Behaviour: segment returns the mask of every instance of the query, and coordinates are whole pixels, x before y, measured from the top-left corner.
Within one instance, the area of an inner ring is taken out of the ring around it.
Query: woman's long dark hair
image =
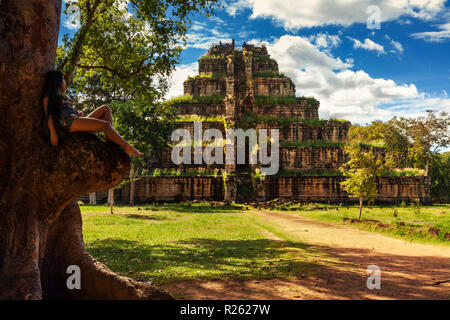
[[[55,120],[60,114],[62,107],[62,99],[66,99],[62,92],[62,85],[64,77],[63,72],[56,70],[51,70],[46,73],[44,92],[44,97],[48,96],[49,100],[48,103],[47,116],[52,115]]]

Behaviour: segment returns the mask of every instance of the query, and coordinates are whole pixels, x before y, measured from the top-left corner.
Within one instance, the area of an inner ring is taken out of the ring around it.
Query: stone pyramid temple
[[[343,120],[320,120],[318,116],[319,101],[310,97],[297,97],[294,82],[279,71],[277,62],[271,58],[265,45],[260,47],[244,43],[241,48],[236,48],[234,42],[225,44],[221,43],[210,48],[208,52],[198,60],[199,74],[184,81],[184,96],[170,100],[168,104],[175,108],[179,117],[178,128],[186,129],[194,138],[195,124],[201,122],[201,130],[218,129],[225,137],[227,129],[279,129],[279,169],[276,175],[260,175],[261,163],[251,164],[216,163],[208,164],[195,162],[176,164],[171,158],[171,150],[155,154],[149,165],[153,175],[137,181],[135,188],[135,202],[192,200],[196,199],[233,201],[266,200],[277,198],[291,198],[303,201],[338,202],[352,201],[339,185],[343,178],[338,172],[339,167],[347,160],[344,150],[350,122]],[[379,194],[376,201],[387,202],[412,201],[418,198],[423,202],[429,201],[428,178],[420,176],[407,177],[381,177],[378,181]],[[118,191],[115,199],[128,201],[129,186]],[[376,148],[376,153],[383,157],[384,148]],[[246,159],[250,158],[250,151],[246,151]],[[191,148],[194,157],[195,148]]]

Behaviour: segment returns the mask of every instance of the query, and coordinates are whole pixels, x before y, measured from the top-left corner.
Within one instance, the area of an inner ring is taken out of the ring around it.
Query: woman
[[[51,70],[47,72],[46,77],[43,102],[45,115],[50,133],[50,141],[53,146],[58,146],[58,138],[54,121],[58,121],[58,124],[66,131],[70,133],[79,131],[90,132],[104,132],[107,139],[112,141],[122,147],[126,153],[136,156],[141,156],[144,154],[137,150],[120,136],[112,127],[112,113],[109,105],[104,105],[98,108],[85,117],[82,111],[74,111],[72,104],[72,100],[65,95],[66,85],[62,72],[55,70]]]

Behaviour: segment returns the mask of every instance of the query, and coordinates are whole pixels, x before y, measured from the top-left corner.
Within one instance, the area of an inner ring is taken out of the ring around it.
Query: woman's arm
[[[48,125],[50,133],[50,140],[52,144],[52,145],[57,146],[58,142],[58,139],[54,125],[53,120],[52,114],[48,115],[48,103],[49,98],[48,97],[44,97],[43,103],[44,105],[44,110],[46,117],[48,116]]]

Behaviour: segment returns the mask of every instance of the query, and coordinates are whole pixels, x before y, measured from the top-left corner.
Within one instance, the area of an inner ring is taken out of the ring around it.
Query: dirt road
[[[270,225],[288,235],[308,244],[313,248],[323,252],[323,255],[333,259],[335,263],[326,263],[319,258],[315,262],[320,265],[314,274],[285,279],[269,279],[238,281],[226,280],[212,281],[189,280],[176,282],[162,286],[179,298],[190,299],[450,299],[450,247],[414,243],[348,227],[321,222],[291,214],[268,212],[252,213],[265,225]],[[368,277],[367,270],[368,265],[377,265],[381,272],[381,289],[368,290],[366,283]],[[276,235],[266,230],[268,238],[279,239]]]

